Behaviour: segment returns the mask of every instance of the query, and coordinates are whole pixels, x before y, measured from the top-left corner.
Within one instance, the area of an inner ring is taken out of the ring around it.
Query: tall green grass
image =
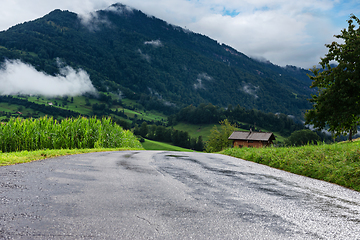
[[[37,119],[28,119],[24,120],[19,118],[12,118],[5,124],[0,124],[0,150],[4,152],[25,151],[23,150],[32,151],[42,149],[73,149],[96,148],[141,148],[141,145],[134,135],[130,131],[124,130],[119,126],[112,122],[111,118],[104,118],[100,120],[95,117],[90,119],[82,117],[65,119],[61,121],[57,121],[51,117],[44,117]]]
[[[297,174],[306,176],[317,179],[326,181],[359,191],[360,191],[360,141],[354,142],[347,142],[332,144],[314,145],[310,145],[299,147],[275,148],[277,147],[263,148],[234,148],[225,150],[220,153],[255,162]]]

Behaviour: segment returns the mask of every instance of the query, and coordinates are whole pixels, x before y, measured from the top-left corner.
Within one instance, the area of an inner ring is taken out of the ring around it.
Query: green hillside
[[[52,75],[59,74],[58,59],[76,69],[84,69],[90,76],[92,82],[98,91],[119,94],[142,105],[147,110],[157,110],[170,114],[190,104],[197,106],[201,103],[210,103],[223,107],[239,105],[248,109],[257,109],[265,112],[282,113],[300,118],[305,110],[311,107],[307,100],[310,96],[310,81],[305,70],[289,66],[284,68],[268,63],[261,63],[250,58],[230,47],[202,35],[172,25],[154,17],[150,17],[138,10],[128,10],[124,5],[116,4],[109,9],[98,11],[90,21],[83,23],[77,14],[67,11],[56,10],[39,19],[14,26],[6,31],[0,32],[0,61],[7,59],[19,59],[32,65],[38,70]]]

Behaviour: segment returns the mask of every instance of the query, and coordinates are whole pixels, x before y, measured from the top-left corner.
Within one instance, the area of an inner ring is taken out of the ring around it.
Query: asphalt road
[[[128,151],[120,152],[92,153],[88,154],[62,157],[12,166],[0,167],[0,239],[252,239],[360,239],[360,193],[327,183],[292,174],[235,158],[214,154],[169,152]]]

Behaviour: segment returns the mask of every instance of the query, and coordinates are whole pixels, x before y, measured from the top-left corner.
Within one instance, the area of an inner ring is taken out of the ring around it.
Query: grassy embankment
[[[93,118],[88,119],[81,117],[74,119],[66,119],[60,122],[47,117],[36,119],[28,119],[12,118],[5,124],[0,124],[0,165],[6,165],[27,162],[39,159],[64,155],[100,151],[132,149],[143,149],[140,143],[134,135],[130,131],[124,130],[119,126],[115,124],[108,118],[99,119]]]
[[[276,148],[274,147],[257,149],[255,148],[234,148],[225,150],[220,153],[270,166],[276,168],[297,174],[337,184],[360,192],[360,141],[356,141],[354,142],[346,142],[327,145],[328,144],[318,145],[311,145],[300,147],[288,147]]]
[[[12,165],[17,164],[25,163],[50,158],[63,156],[95,152],[119,151],[132,150],[137,150],[135,149],[144,150],[141,148],[94,148],[92,149],[52,149],[32,151],[25,151],[5,153],[0,153],[0,166]]]
[[[143,148],[146,150],[155,150],[172,151],[190,152],[191,152],[194,150],[188,149],[187,149],[171,145],[171,144],[160,142],[150,140],[146,139],[144,140],[146,141],[142,143]]]

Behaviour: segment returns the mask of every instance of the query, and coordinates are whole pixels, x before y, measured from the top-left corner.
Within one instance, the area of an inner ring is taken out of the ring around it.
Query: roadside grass
[[[156,150],[173,151],[191,152],[194,150],[188,149],[187,149],[171,145],[171,144],[160,142],[150,140],[146,139],[145,138],[145,142],[142,143],[143,148],[146,150]]]
[[[0,166],[12,165],[24,163],[51,158],[68,155],[82,154],[86,153],[97,152],[118,151],[135,150],[143,150],[143,148],[94,148],[92,149],[56,149],[51,150],[49,149],[45,150],[29,151],[25,151],[6,153],[0,153]]]
[[[231,156],[262,164],[297,174],[333,183],[358,191],[360,191],[360,141],[355,141],[353,142],[347,142],[331,144],[310,145],[299,147],[284,147],[254,148],[235,148],[227,149],[219,153]]]

